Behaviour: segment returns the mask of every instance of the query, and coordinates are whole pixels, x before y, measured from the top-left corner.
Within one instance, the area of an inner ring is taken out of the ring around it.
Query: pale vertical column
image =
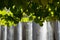
[[[43,22],[43,26],[39,26],[41,25],[35,23],[33,24],[34,28],[33,28],[35,32],[33,33],[34,39],[35,40],[47,40],[47,22],[45,22],[47,21]]]
[[[58,40],[60,40],[60,21],[58,21]]]
[[[53,40],[53,28],[50,23],[51,22],[47,22],[47,32],[48,30],[47,35],[48,40]]]
[[[33,32],[32,34],[32,22],[28,22],[26,26],[26,40],[32,40],[33,37],[32,36]]]
[[[22,40],[22,23],[20,21],[18,24],[17,30],[18,34],[16,35],[18,35],[18,39],[16,40]]]
[[[40,40],[41,36],[40,35],[40,25],[36,23],[34,23],[34,31],[35,31],[33,35],[34,35],[34,40]]]
[[[4,27],[3,32],[3,40],[7,40],[7,26],[2,26]]]
[[[34,22],[33,23],[33,40],[40,40],[40,25]]]
[[[1,40],[1,24],[0,26],[0,40]]]
[[[41,27],[40,28],[40,38],[37,40],[47,40],[47,22],[45,22],[47,21],[43,22],[43,26]]]
[[[8,33],[9,37],[9,40],[14,40],[14,26],[10,26],[12,27],[9,27],[9,35]]]

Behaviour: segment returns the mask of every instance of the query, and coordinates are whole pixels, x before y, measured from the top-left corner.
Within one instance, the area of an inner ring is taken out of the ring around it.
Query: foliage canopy
[[[24,22],[31,21],[35,21],[35,22],[40,24],[42,27],[44,20],[48,21],[55,20],[60,20],[60,0],[0,0],[0,17],[1,25],[5,25],[9,24],[10,25],[17,24],[19,21]]]

